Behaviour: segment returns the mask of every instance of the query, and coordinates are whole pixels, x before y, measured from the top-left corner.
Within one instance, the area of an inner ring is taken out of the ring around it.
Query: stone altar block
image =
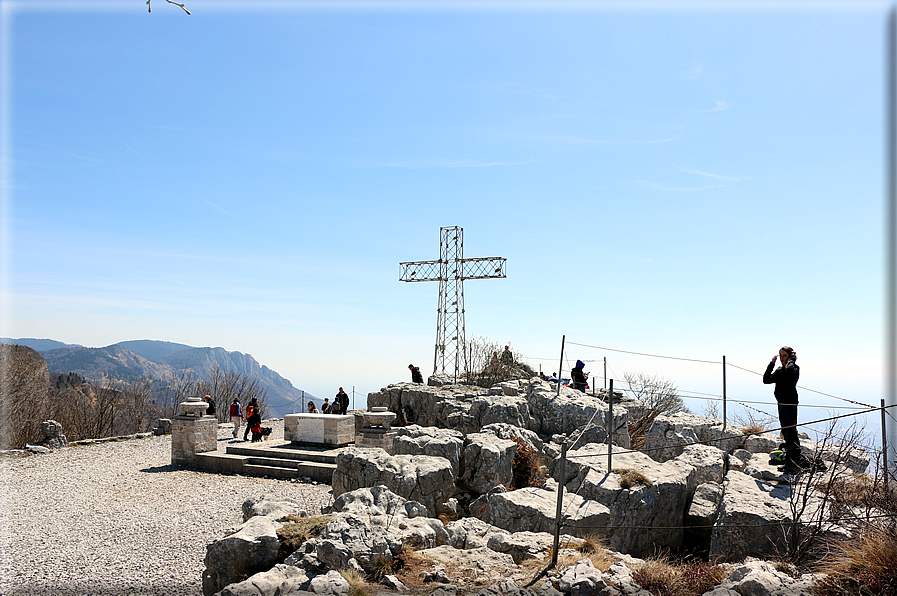
[[[218,422],[215,417],[205,415],[208,404],[197,397],[191,397],[185,402],[179,403],[179,415],[173,418],[171,422],[172,441],[171,446],[171,464],[195,467],[196,454],[199,453],[217,450],[217,432]]]
[[[354,436],[354,415],[340,415],[299,413],[284,415],[284,440],[294,443],[308,443],[338,446],[343,446],[352,443]]]

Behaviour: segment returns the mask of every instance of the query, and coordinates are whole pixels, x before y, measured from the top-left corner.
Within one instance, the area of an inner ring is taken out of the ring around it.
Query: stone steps
[[[197,454],[197,466],[208,471],[228,472],[256,476],[265,476],[273,478],[293,478],[308,477],[319,482],[330,483],[336,466],[335,459],[340,450],[328,447],[300,446],[287,442],[276,443],[270,442],[248,444],[228,445],[225,453],[211,452]]]

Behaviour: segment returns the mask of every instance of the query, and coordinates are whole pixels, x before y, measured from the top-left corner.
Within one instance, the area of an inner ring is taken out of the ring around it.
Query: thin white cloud
[[[208,204],[209,205],[219,210],[232,217],[232,214],[225,209],[213,202],[207,199],[203,198],[202,200]]]
[[[683,172],[707,177],[723,181],[735,182],[744,180],[743,178],[730,176],[726,176],[685,168],[680,167],[679,170]]]
[[[717,184],[695,187],[672,187],[649,181],[640,180],[636,180],[635,183],[653,190],[672,192],[693,192],[713,189],[725,186],[721,184]]]
[[[497,84],[496,87],[499,91],[516,94],[530,95],[554,100],[559,99],[559,97],[538,88],[516,83],[503,82]]]
[[[727,110],[729,106],[727,102],[723,100],[716,100],[716,107],[709,110],[707,111],[720,111]]]
[[[632,139],[595,139],[571,136],[553,135],[522,135],[527,138],[580,145],[628,145],[653,144],[671,142],[679,139],[679,135],[671,137],[659,139],[646,139],[642,140]]]
[[[689,80],[694,80],[699,78],[702,76],[704,67],[702,63],[694,62],[688,65],[682,75],[683,78]]]
[[[529,164],[536,162],[532,158],[526,161],[512,162],[502,161],[482,162],[464,159],[465,160],[425,160],[417,162],[389,162],[378,164],[382,167],[391,167],[412,169],[435,168],[471,168],[494,167],[516,166]]]
[[[146,159],[142,154],[137,151],[126,142],[124,140],[120,141],[130,150],[137,155],[143,159]]]

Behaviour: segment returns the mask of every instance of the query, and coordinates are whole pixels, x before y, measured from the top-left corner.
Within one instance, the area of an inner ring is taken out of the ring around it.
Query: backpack
[[[782,449],[778,449],[773,451],[769,453],[769,465],[778,466],[783,465],[787,462],[785,451]]]
[[[246,408],[245,412],[245,416],[247,420],[253,415],[255,414],[257,410],[256,406],[250,404]]]

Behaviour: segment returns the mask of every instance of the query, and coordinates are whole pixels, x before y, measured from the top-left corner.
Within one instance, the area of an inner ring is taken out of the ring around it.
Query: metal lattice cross
[[[459,373],[467,368],[466,363],[463,280],[470,279],[506,278],[505,269],[506,259],[501,257],[463,258],[463,227],[440,227],[440,259],[435,261],[400,262],[400,281],[411,282],[439,281],[439,293],[437,331],[434,359],[434,373],[449,374],[457,381]]]

